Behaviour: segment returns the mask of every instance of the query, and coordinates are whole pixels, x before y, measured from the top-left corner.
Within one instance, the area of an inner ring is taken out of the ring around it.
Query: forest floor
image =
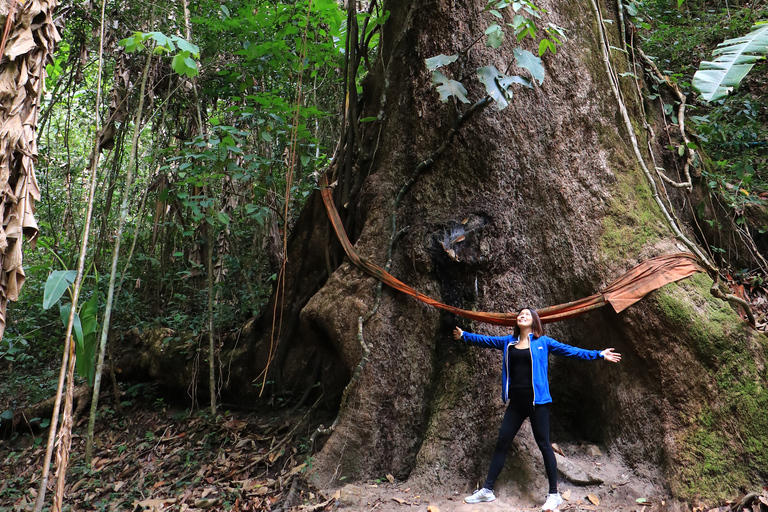
[[[466,492],[426,489],[388,477],[376,481],[347,483],[342,488],[322,490],[309,487],[304,480],[311,436],[320,423],[330,424],[334,415],[307,407],[295,410],[285,409],[267,413],[225,412],[212,418],[203,411],[190,415],[188,410],[166,404],[149,386],[138,386],[123,394],[124,413],[119,414],[109,392],[104,393],[95,438],[94,457],[88,466],[84,461],[87,413],[76,419],[63,510],[78,511],[196,511],[253,511],[258,510],[312,512],[336,510],[361,511],[479,512],[538,511],[544,496],[519,495],[501,487],[495,502],[470,505],[462,502]],[[629,471],[618,457],[613,458],[587,445],[562,446],[571,460],[606,481],[599,486],[579,487],[564,483],[560,490],[566,499],[560,509],[574,512],[611,510],[649,512],[692,510],[690,505],[670,500],[655,482]],[[18,430],[0,441],[0,511],[30,511],[38,491],[47,432],[23,432]],[[693,508],[694,512],[703,512],[709,509]]]

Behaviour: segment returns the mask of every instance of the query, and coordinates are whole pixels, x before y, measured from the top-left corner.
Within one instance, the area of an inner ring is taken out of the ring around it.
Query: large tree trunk
[[[571,2],[544,1],[545,20],[566,28],[569,39],[556,54],[543,57],[548,77],[541,88],[518,90],[506,111],[490,107],[473,114],[434,166],[419,178],[396,212],[398,228],[409,228],[395,243],[391,273],[420,291],[462,308],[502,312],[557,304],[588,296],[645,258],[682,250],[655,201],[632,148],[603,62],[599,26],[589,0]],[[749,328],[730,307],[709,295],[710,279],[701,275],[659,290],[620,315],[606,308],[547,328],[554,338],[589,349],[615,347],[626,356],[621,364],[553,362],[551,372],[555,422],[562,437],[600,442],[636,468],[647,462],[660,468],[664,483],[678,496],[712,496],[755,484],[768,473],[768,394],[765,390],[766,339]],[[379,309],[362,330],[371,355],[358,382],[351,388],[338,425],[313,462],[314,479],[322,485],[348,478],[379,477],[387,473],[424,484],[470,487],[484,476],[502,413],[499,353],[464,346],[449,336],[453,325],[481,333],[502,334],[500,329],[464,321],[385,288]],[[485,1],[385,1],[391,15],[384,28],[382,54],[364,83],[360,118],[384,114],[381,123],[362,123],[362,146],[353,171],[369,173],[358,197],[353,198],[356,230],[350,235],[360,254],[382,266],[386,263],[395,196],[418,164],[442,143],[457,112],[453,104],[439,102],[423,59],[467,47],[488,25],[479,14]],[[336,396],[362,358],[357,324],[374,306],[377,282],[344,261],[304,306],[301,297],[321,280],[327,263],[322,253],[327,225],[319,198],[314,198],[297,224],[289,254],[286,320],[276,369],[287,385],[301,386],[314,363],[307,355],[316,350],[343,364],[342,378],[330,371],[321,372],[325,392]],[[465,73],[490,63],[502,70],[513,60],[510,36],[498,51],[476,45],[470,53]],[[466,239],[454,247],[457,261],[449,257],[440,242],[452,228],[466,229]],[[624,94],[632,115],[639,116],[635,96],[628,80]],[[626,56],[613,52],[617,72],[627,71]],[[620,46],[618,23],[609,26],[611,44]],[[480,99],[485,92],[471,79],[470,98]],[[615,5],[602,5],[604,17],[617,20]],[[513,472],[528,463],[509,461]],[[269,342],[269,333],[258,342],[263,349]]]

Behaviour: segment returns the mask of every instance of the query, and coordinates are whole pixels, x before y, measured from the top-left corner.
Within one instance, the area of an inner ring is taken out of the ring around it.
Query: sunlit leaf
[[[711,101],[723,98],[736,88],[758,60],[764,59],[768,51],[768,23],[762,22],[754,25],[751,32],[744,36],[727,40],[719,44],[717,49],[712,54],[716,57],[714,61],[702,61],[693,78],[692,85],[693,89],[699,93],[704,100]]]

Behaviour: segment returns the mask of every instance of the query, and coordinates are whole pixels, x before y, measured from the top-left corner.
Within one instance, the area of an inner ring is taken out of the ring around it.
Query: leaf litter
[[[119,417],[107,406],[101,409],[95,436],[94,456],[89,466],[82,460],[85,449],[85,421],[81,418],[73,434],[73,447],[64,505],[72,511],[110,510],[161,511],[240,511],[273,510],[318,511],[329,510],[337,500],[305,485],[302,477],[307,470],[308,440],[325,413],[311,410],[241,414],[226,413],[214,419],[200,415],[191,416],[181,411],[144,409],[137,405],[126,410],[126,416]],[[43,434],[15,433],[12,438],[0,441],[0,510],[30,510],[36,497],[45,449]]]

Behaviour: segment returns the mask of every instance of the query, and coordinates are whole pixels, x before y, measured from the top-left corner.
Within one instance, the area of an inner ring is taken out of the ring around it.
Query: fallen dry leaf
[[[399,498],[393,497],[392,499],[401,505],[405,504],[405,500]]]
[[[593,505],[598,506],[600,502],[597,496],[593,494],[589,494],[587,497],[587,498]]]
[[[395,479],[392,474],[388,474],[387,473],[386,478],[390,483],[394,483]]]
[[[565,456],[564,452],[562,450],[557,443],[552,443],[551,445],[553,449],[556,453],[558,453],[563,456]]]
[[[570,500],[571,492],[571,490],[565,490],[561,495],[562,498],[567,501]]]
[[[160,511],[168,504],[172,504],[176,502],[176,498],[169,498],[165,499],[161,498],[155,499],[147,499],[139,501],[133,501],[133,507],[136,508],[137,506],[143,508],[148,509],[152,512],[156,511]]]
[[[427,512],[440,512],[439,508],[436,506],[429,505],[427,509]]]
[[[213,498],[211,499],[203,499],[195,500],[195,507],[198,508],[207,508],[218,504],[220,500],[217,498]]]

